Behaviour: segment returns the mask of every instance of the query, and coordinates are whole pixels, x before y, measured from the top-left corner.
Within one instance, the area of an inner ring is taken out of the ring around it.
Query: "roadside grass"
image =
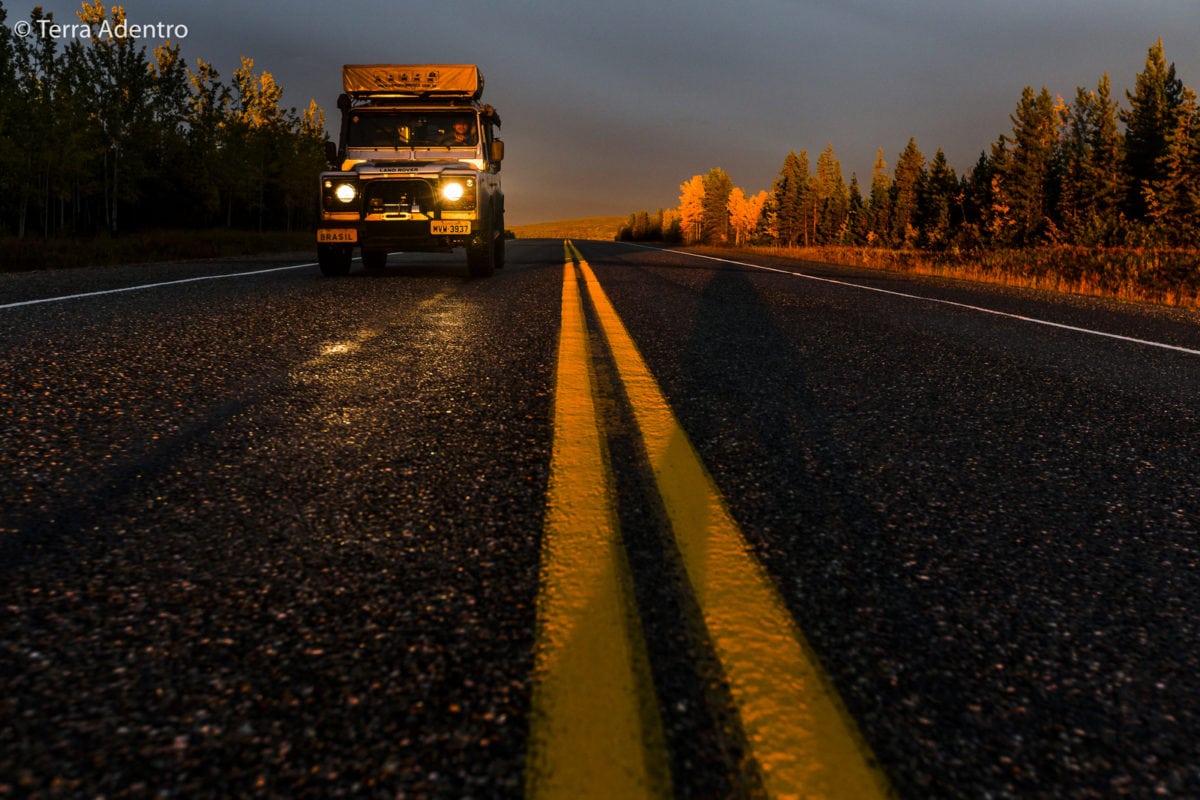
[[[136,231],[112,237],[106,234],[92,237],[68,237],[48,239],[0,237],[0,271],[17,271],[226,257],[300,251],[315,252],[314,234],[310,231],[291,232],[275,231],[260,232],[223,229],[199,230],[173,230]]]
[[[952,250],[937,252],[837,246],[805,247],[749,246],[737,249],[783,258],[965,280],[1200,310],[1200,250],[1182,249],[1051,247],[971,252]],[[53,239],[0,237],[0,271],[18,271],[299,252],[316,253],[312,232],[254,231],[222,229],[192,230],[176,229],[132,232],[118,236],[66,237]],[[596,217],[511,227],[518,238],[547,238],[612,240],[625,219],[620,217]],[[727,255],[733,248],[707,247],[695,249]]]
[[[814,247],[808,248],[746,247],[752,252],[805,261],[821,262],[906,273],[954,278],[1014,287],[1029,288],[1155,304],[1195,310],[1200,309],[1200,250],[1163,250],[1132,248],[1092,248],[1055,246],[1022,250],[934,253],[921,251],[847,247]]]

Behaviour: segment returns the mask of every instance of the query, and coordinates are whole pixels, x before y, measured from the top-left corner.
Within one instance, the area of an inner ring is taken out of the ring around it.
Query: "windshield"
[[[475,148],[478,132],[475,118],[472,114],[423,111],[419,112],[353,113],[350,119],[347,142],[347,147],[376,149],[391,148]]]

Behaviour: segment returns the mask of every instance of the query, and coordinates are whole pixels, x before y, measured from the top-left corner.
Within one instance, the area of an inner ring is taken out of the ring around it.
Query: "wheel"
[[[352,260],[352,248],[344,246],[333,245],[329,246],[318,246],[318,260],[321,272],[326,276],[343,276],[349,273]]]
[[[503,235],[496,238],[494,246],[494,265],[495,269],[503,269],[505,265],[505,238]]]
[[[474,278],[488,277],[493,275],[496,265],[496,248],[494,243],[486,240],[482,243],[474,243],[467,248],[467,254],[468,274]]]

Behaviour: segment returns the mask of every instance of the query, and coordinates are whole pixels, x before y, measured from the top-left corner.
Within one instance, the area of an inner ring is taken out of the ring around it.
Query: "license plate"
[[[317,243],[357,243],[357,230],[353,228],[340,228],[338,229],[318,229],[317,234]]]
[[[431,220],[431,235],[469,235],[471,232],[471,223],[468,221],[444,220]]]

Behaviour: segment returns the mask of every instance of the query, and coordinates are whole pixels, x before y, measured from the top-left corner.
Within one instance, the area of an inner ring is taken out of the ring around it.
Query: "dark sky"
[[[1185,85],[1200,90],[1200,5],[1194,0],[747,0],[732,3],[625,0],[589,5],[553,0],[492,1],[304,0],[129,0],[125,5],[131,23],[187,25],[181,51],[191,65],[203,57],[228,80],[244,54],[285,87],[285,104],[303,108],[313,98],[324,107],[334,130],[342,63],[477,63],[487,79],[485,98],[501,112],[506,150],[504,177],[510,225],[677,206],[680,183],[719,166],[747,193],[770,188],[789,150],[807,150],[814,169],[817,155],[831,142],[847,180],[856,172],[865,192],[878,147],[891,167],[911,136],[928,158],[942,147],[954,169],[964,173],[1011,124],[1009,117],[1026,85],[1072,99],[1077,85],[1093,89],[1106,71],[1120,100],[1144,64],[1148,49],[1160,36]],[[79,3],[44,2],[58,22],[74,22]],[[32,9],[5,1],[10,26]]]

